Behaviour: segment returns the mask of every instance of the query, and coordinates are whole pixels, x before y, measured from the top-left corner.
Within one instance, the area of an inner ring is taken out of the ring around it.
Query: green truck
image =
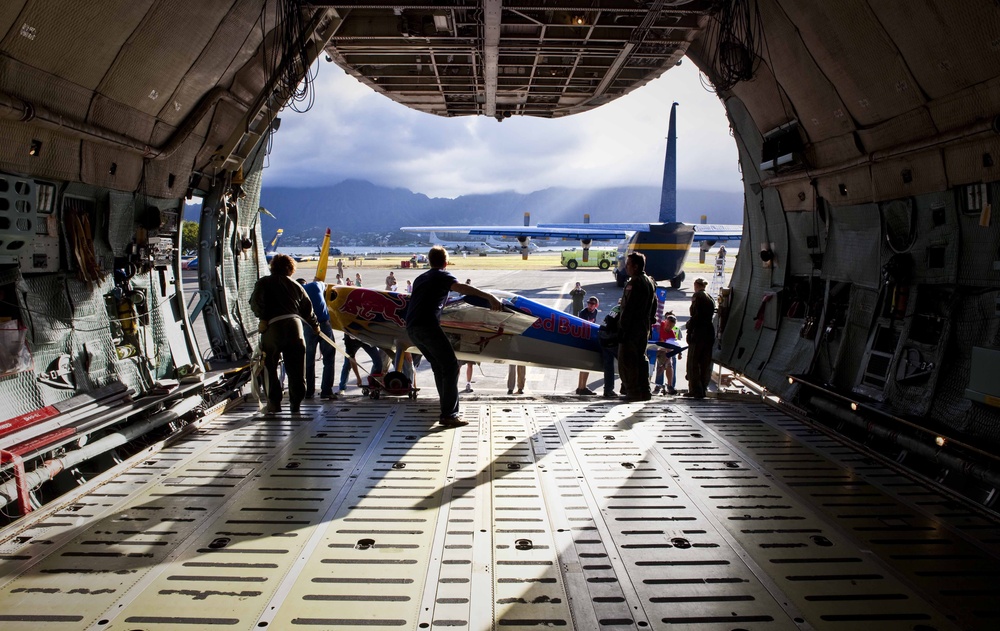
[[[589,253],[588,260],[584,262],[582,249],[572,248],[563,251],[560,264],[571,270],[581,267],[597,267],[603,270],[609,269],[615,264],[617,253],[617,248],[590,248]]]

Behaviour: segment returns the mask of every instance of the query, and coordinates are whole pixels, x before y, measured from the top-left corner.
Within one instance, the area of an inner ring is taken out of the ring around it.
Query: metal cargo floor
[[[304,417],[262,418],[248,405],[207,422],[199,431],[145,459],[136,458],[87,486],[84,493],[25,520],[0,546],[0,629],[28,629],[572,629],[877,629],[881,630],[994,629],[999,625],[1000,528],[984,516],[761,403],[720,401],[626,404],[562,397],[506,399],[496,396],[463,404],[470,426],[455,430],[435,427],[436,401],[351,400],[303,407]]]

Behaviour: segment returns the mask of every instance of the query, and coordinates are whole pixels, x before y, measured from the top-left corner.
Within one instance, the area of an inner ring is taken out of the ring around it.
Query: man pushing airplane
[[[459,364],[452,346],[440,324],[441,313],[449,292],[474,296],[487,300],[492,311],[501,311],[502,304],[496,297],[469,284],[458,282],[454,276],[445,270],[448,264],[448,253],[442,246],[434,246],[429,250],[428,259],[431,269],[418,276],[414,283],[405,317],[406,330],[410,340],[430,363],[433,372],[440,401],[441,414],[439,421],[442,425],[456,427],[468,424],[460,415],[458,390]]]

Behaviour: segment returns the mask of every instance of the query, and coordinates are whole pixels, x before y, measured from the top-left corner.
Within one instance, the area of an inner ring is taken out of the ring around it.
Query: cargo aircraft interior
[[[417,2],[268,0],[5,0],[0,9],[0,417],[0,629],[344,629],[799,629],[933,631],[1000,628],[1000,222],[990,212],[1000,193],[1000,4],[995,0],[436,0]],[[262,416],[252,398],[248,367],[260,334],[247,300],[258,278],[269,273],[259,215],[270,139],[311,100],[310,68],[349,73],[374,92],[433,117],[570,117],[623,97],[682,63],[696,65],[722,102],[740,159],[745,199],[741,255],[718,300],[716,364],[740,384],[705,399],[620,403],[562,395],[471,397],[463,404],[469,426],[440,432],[431,393],[418,399],[306,401],[301,415]],[[182,272],[180,237],[185,201],[202,197],[197,273]],[[184,283],[196,295],[203,340],[195,333]]]

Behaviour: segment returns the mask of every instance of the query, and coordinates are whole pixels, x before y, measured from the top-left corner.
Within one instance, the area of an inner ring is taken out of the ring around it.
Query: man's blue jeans
[[[361,349],[368,354],[372,361],[372,365],[371,374],[378,374],[382,373],[382,364],[380,354],[374,347],[367,345],[361,345]],[[339,390],[346,390],[347,380],[351,371],[351,361],[354,356],[345,356],[341,372],[339,384]],[[363,383],[367,383],[367,380]]]
[[[617,346],[609,347],[602,346],[602,360],[604,372],[604,396],[615,396],[615,366]]]
[[[320,392],[321,396],[332,394],[336,351],[334,347],[322,339],[309,328],[305,326],[305,359],[306,363],[305,370],[305,388],[307,397],[314,395],[316,350],[318,344],[320,350],[323,366]],[[333,331],[330,322],[325,322],[320,325],[321,332],[333,340]]]

